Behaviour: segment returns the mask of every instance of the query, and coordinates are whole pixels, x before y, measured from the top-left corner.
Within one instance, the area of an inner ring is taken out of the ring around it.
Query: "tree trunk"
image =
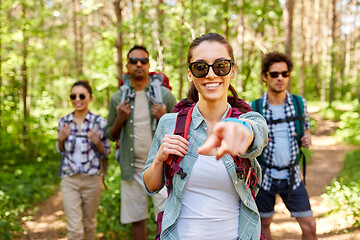
[[[224,33],[225,31],[225,37],[226,39],[230,39],[230,28],[229,23],[230,19],[229,8],[231,9],[231,7],[229,7],[229,2],[230,1],[227,0],[223,1],[223,7],[225,16],[224,21],[225,29]]]
[[[237,79],[237,92],[240,93],[243,91],[242,84],[242,77],[241,73],[242,65],[242,59],[244,51],[244,47],[245,27],[244,23],[243,6],[243,1],[241,0],[237,2],[240,10],[238,14],[238,18],[237,35],[237,44],[236,46],[237,48],[235,52],[237,52],[240,57],[238,59],[237,64],[239,71],[239,73]],[[262,84],[259,85],[262,86]]]
[[[357,55],[358,51],[358,31],[357,22],[359,18],[358,17],[359,12],[358,11],[357,4],[357,0],[354,0],[352,1],[353,7],[352,6],[354,19],[353,28],[354,26],[353,35],[353,55],[352,59],[353,59],[352,77],[356,83],[357,80],[358,82],[358,94],[357,92],[358,97],[358,101],[360,104],[360,79],[358,79],[359,58],[359,56]]]
[[[285,6],[283,10],[283,17],[285,28],[284,26],[285,34],[285,53],[291,60],[292,52],[291,54],[292,48],[292,30],[293,14],[294,4],[294,0],[286,0],[285,2]],[[288,89],[290,92],[291,86],[291,79],[289,79]]]
[[[117,50],[117,64],[116,62],[117,68],[117,77],[119,84],[122,78],[123,68],[122,69],[123,64],[122,53],[123,48],[122,31],[121,27],[122,23],[122,11],[121,0],[114,0],[114,5],[116,17],[116,30],[117,28],[116,41],[115,46]]]
[[[345,78],[349,78],[350,77],[350,73],[351,55],[351,44],[353,33],[354,32],[350,30],[351,28],[352,23],[348,20],[347,19],[346,28],[349,29],[349,31],[347,35],[346,33],[345,48],[345,65],[344,74]],[[351,6],[346,6],[344,10],[347,14],[346,18],[349,19],[351,19],[351,13],[352,15],[351,7],[353,6],[349,5]]]
[[[306,50],[306,29],[305,27],[306,23],[305,23],[307,0],[303,0],[302,2],[301,11],[301,69],[300,88],[300,95],[304,97],[305,85],[306,74],[305,70],[306,64],[305,60]]]
[[[73,25],[74,39],[75,59],[75,66],[77,78],[78,77],[82,75],[81,50],[81,45],[80,38],[81,34],[80,31],[80,27],[77,25],[79,24],[78,17],[78,0],[72,0],[72,19]]]
[[[81,76],[83,75],[83,65],[84,47],[84,26],[83,28],[84,21],[84,17],[81,13],[78,17],[79,22],[78,27],[79,36],[78,41],[78,54],[79,60],[78,58],[79,70],[78,75]],[[78,1],[78,9],[80,9],[80,4]]]
[[[133,24],[130,24],[130,34],[129,34],[131,39],[136,40],[137,38],[137,21],[133,22]],[[135,20],[135,16],[137,15],[136,12],[135,4],[135,0],[131,0],[131,9],[132,19]]]
[[[22,80],[22,90],[23,112],[23,141],[24,147],[28,145],[29,123],[29,106],[28,108],[29,103],[27,102],[28,98],[28,88],[27,67],[27,59],[28,51],[27,53],[28,39],[25,25],[23,25],[22,28],[23,39],[22,54],[21,78]],[[22,15],[23,19],[26,19],[26,6],[23,4],[21,4],[22,8]]]
[[[338,38],[337,36],[338,34],[338,29],[337,25],[338,21],[337,2],[337,0],[332,0],[332,20],[333,18],[332,25],[332,37],[331,58],[331,76],[329,90],[329,104],[330,108],[334,99],[334,83],[336,82],[337,72],[338,74],[337,67],[337,56],[336,56],[338,44],[337,42]]]
[[[162,22],[164,12],[160,8],[163,3],[163,0],[156,0],[156,16],[154,30],[155,44],[157,51],[158,55],[157,56],[158,67],[159,71],[163,72],[163,45],[162,43],[160,30],[163,30],[163,20]]]
[[[183,90],[184,79],[185,73],[184,75],[185,63],[185,45],[184,38],[185,32],[183,28],[185,20],[185,9],[184,0],[180,0],[179,3],[182,6],[183,10],[181,13],[180,28],[181,28],[180,33],[180,38],[179,36],[180,42],[180,50],[179,54],[180,58],[179,75],[179,87],[178,98],[180,99],[182,98]]]
[[[323,16],[322,33],[323,37],[322,38],[322,67],[321,88],[321,101],[326,101],[326,91],[327,75],[328,55],[328,40],[329,20],[329,13],[328,15],[329,9],[329,0],[323,0],[324,18]]]
[[[314,73],[313,78],[314,76],[314,84],[317,95],[319,95],[320,84],[319,77],[319,65],[320,43],[320,39],[321,33],[320,35],[321,30],[320,21],[320,0],[315,0],[314,17],[314,35],[315,39],[313,55],[313,59]],[[310,13],[311,11],[307,12]]]
[[[0,20],[0,129],[3,129],[2,118],[3,99],[3,95],[1,94],[2,84],[2,50],[2,36],[3,27],[2,29],[3,22],[1,18]],[[2,7],[2,0],[0,0],[0,10],[2,13],[1,5]],[[1,135],[0,142],[0,146],[2,143],[2,137]]]

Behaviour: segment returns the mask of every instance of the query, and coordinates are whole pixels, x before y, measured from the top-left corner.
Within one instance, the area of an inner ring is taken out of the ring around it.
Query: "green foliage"
[[[0,197],[0,236],[5,237],[1,239],[11,239],[22,231],[20,218],[22,217],[26,219],[25,215],[33,215],[32,211],[28,212],[27,210],[32,208],[34,203],[43,201],[49,197],[55,191],[59,178],[57,175],[57,171],[59,162],[59,155],[56,153],[50,151],[45,153],[46,157],[39,157],[31,164],[24,165],[21,158],[9,160],[0,167],[0,180],[1,184]]]
[[[339,121],[340,120],[340,116],[345,112],[343,110],[339,110],[333,107],[328,107],[326,108],[321,110],[320,113],[321,114],[323,119],[326,119],[335,121]]]
[[[336,131],[336,136],[342,139],[346,142],[352,144],[359,145],[360,143],[360,124],[359,111],[357,106],[354,110],[345,112],[340,116],[340,120],[339,127]]]
[[[340,212],[344,214],[346,218],[351,216],[354,221],[354,227],[360,227],[360,178],[359,174],[360,168],[360,150],[356,150],[346,155],[344,165],[340,173],[337,177],[332,183],[332,185],[327,187],[325,192],[322,196],[326,203],[333,207],[333,212]]]
[[[71,104],[68,98],[71,85],[79,79],[88,79],[93,88],[94,98],[90,109],[94,112],[106,118],[110,97],[118,89],[116,57],[117,31],[122,32],[122,58],[126,59],[127,50],[136,44],[146,45],[150,54],[151,71],[161,70],[168,75],[174,93],[178,99],[185,97],[188,88],[186,59],[188,46],[193,38],[211,31],[225,35],[233,47],[236,62],[239,66],[239,72],[232,84],[239,92],[239,96],[247,101],[260,97],[260,89],[265,90],[265,85],[260,83],[260,61],[262,54],[270,50],[284,51],[284,34],[282,13],[283,1],[273,0],[258,1],[254,0],[235,1],[231,0],[208,0],[161,1],[159,17],[154,1],[122,1],[123,16],[121,26],[117,25],[112,3],[103,0],[97,1],[67,1],[1,0],[0,9],[0,39],[1,43],[0,56],[1,71],[0,102],[0,129],[1,175],[0,206],[12,206],[8,210],[0,212],[0,236],[9,239],[15,233],[22,230],[16,220],[32,202],[43,200],[52,190],[51,183],[58,184],[54,178],[59,157],[55,152],[55,143],[57,119],[72,111]],[[108,181],[110,191],[104,191],[100,209],[98,229],[108,239],[125,238],[130,230],[130,226],[123,226],[119,223],[120,205],[120,171],[114,162],[110,167]],[[359,109],[341,115],[334,101],[332,109],[324,109],[324,115],[328,118],[341,120],[337,134],[350,143],[360,144],[360,124],[358,115]],[[339,81],[334,90],[336,99],[356,99],[357,78],[348,81]],[[307,67],[306,97],[312,99],[319,97],[319,81],[314,81],[313,75],[309,74],[313,67]],[[82,72],[77,72],[76,50],[73,24],[74,16],[78,19],[78,34],[83,36],[80,46],[83,50],[81,59]],[[291,80],[293,92],[299,93],[300,67],[300,52],[294,48],[293,55],[295,65]],[[300,45],[299,31],[294,31],[293,45]],[[154,227],[152,212],[148,220],[148,227],[153,232]],[[73,16],[72,8],[74,2],[82,3]],[[44,182],[44,190],[40,193],[35,193],[36,187]],[[155,33],[154,23],[160,23],[158,40]],[[296,20],[298,15],[294,14],[294,30],[298,26]],[[329,78],[332,69],[328,68],[325,78]],[[36,171],[28,166],[35,166],[42,170]],[[22,199],[22,203],[12,199],[15,197]],[[44,168],[48,170],[49,175],[41,172]],[[14,182],[9,181],[12,172],[13,174]],[[158,57],[162,50],[162,60]],[[295,12],[301,8],[296,5]],[[319,61],[326,61],[329,56]],[[24,108],[28,110],[27,117]]]

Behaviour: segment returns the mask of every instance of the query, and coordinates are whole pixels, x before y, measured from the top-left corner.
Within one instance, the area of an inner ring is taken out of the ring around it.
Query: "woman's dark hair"
[[[293,64],[289,57],[282,53],[280,53],[275,51],[267,54],[266,54],[262,60],[261,72],[262,74],[266,74],[269,70],[270,66],[271,66],[275,63],[281,62],[285,62],[287,65],[289,73],[290,72],[292,71],[293,65]]]
[[[203,42],[206,41],[213,42],[217,42],[224,45],[228,51],[230,57],[233,62],[235,61],[234,58],[233,49],[227,40],[222,36],[216,33],[208,33],[194,39],[190,45],[188,53],[187,58],[189,64],[192,56],[192,49],[198,46]],[[243,105],[242,100],[239,99],[236,91],[232,85],[230,83],[229,87],[229,91],[232,93],[233,97],[228,97],[228,101],[231,106],[237,108],[242,112],[247,112]],[[190,104],[197,102],[198,102],[198,92],[193,82],[191,82],[188,93],[187,94],[187,102]],[[233,65],[235,66],[234,62]]]
[[[224,45],[227,49],[229,54],[232,61],[235,62],[233,51],[233,49],[227,40],[222,36],[216,33],[208,33],[196,38],[195,38],[192,42],[189,47],[187,58],[187,61],[189,64],[192,56],[192,49],[198,46],[203,42],[206,41],[213,42],[217,42]]]
[[[81,86],[85,88],[89,93],[91,98],[92,94],[92,89],[89,84],[89,81],[88,81],[81,80],[76,82],[72,85],[71,89],[72,89],[76,86]]]

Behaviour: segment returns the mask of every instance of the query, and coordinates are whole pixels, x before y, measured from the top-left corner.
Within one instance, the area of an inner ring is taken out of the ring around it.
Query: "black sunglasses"
[[[79,93],[79,97],[82,101],[83,100],[87,97],[85,95],[81,93],[80,95]],[[70,97],[71,100],[75,100],[77,96],[76,94],[71,94]]]
[[[284,77],[289,77],[290,73],[289,71],[285,71],[281,72],[268,72],[268,74],[269,74],[271,78],[277,78],[281,73],[282,77],[286,78]]]
[[[140,63],[144,65],[148,63],[149,63],[149,59],[147,58],[129,58],[129,63],[132,64],[137,64],[138,62],[139,60],[140,62]]]
[[[223,60],[218,60],[214,62],[214,63],[210,65],[205,62],[195,62],[189,63],[189,68],[192,74],[197,78],[201,78],[206,77],[208,73],[211,66],[214,72],[217,76],[225,76],[229,74],[230,72],[233,61],[232,60],[222,59]]]

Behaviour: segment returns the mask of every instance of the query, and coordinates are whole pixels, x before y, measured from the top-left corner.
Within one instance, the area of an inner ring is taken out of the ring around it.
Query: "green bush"
[[[335,121],[339,121],[340,120],[340,116],[345,112],[332,107],[328,107],[326,108],[321,110],[320,113],[323,119],[331,120]]]
[[[325,192],[322,196],[326,203],[333,207],[333,212],[340,212],[345,214],[345,216],[351,216],[355,219],[354,227],[360,227],[360,177],[358,173],[360,170],[360,150],[356,150],[346,155],[344,165],[341,171],[337,177],[332,183],[332,185],[327,187]]]
[[[348,111],[340,116],[340,120],[339,127],[336,132],[336,136],[344,140],[346,143],[359,145],[360,143],[360,120],[358,111]]]
[[[49,152],[48,157],[44,162],[40,156],[33,164],[22,165],[19,159],[15,160],[19,165],[12,165],[4,164],[0,170],[0,180],[1,184],[0,197],[0,235],[6,240],[11,239],[22,232],[21,223],[21,218],[28,214],[32,215],[34,211],[27,212],[28,209],[32,209],[34,203],[46,200],[56,189],[58,181],[57,171],[58,167],[58,159],[56,158],[54,153]]]

